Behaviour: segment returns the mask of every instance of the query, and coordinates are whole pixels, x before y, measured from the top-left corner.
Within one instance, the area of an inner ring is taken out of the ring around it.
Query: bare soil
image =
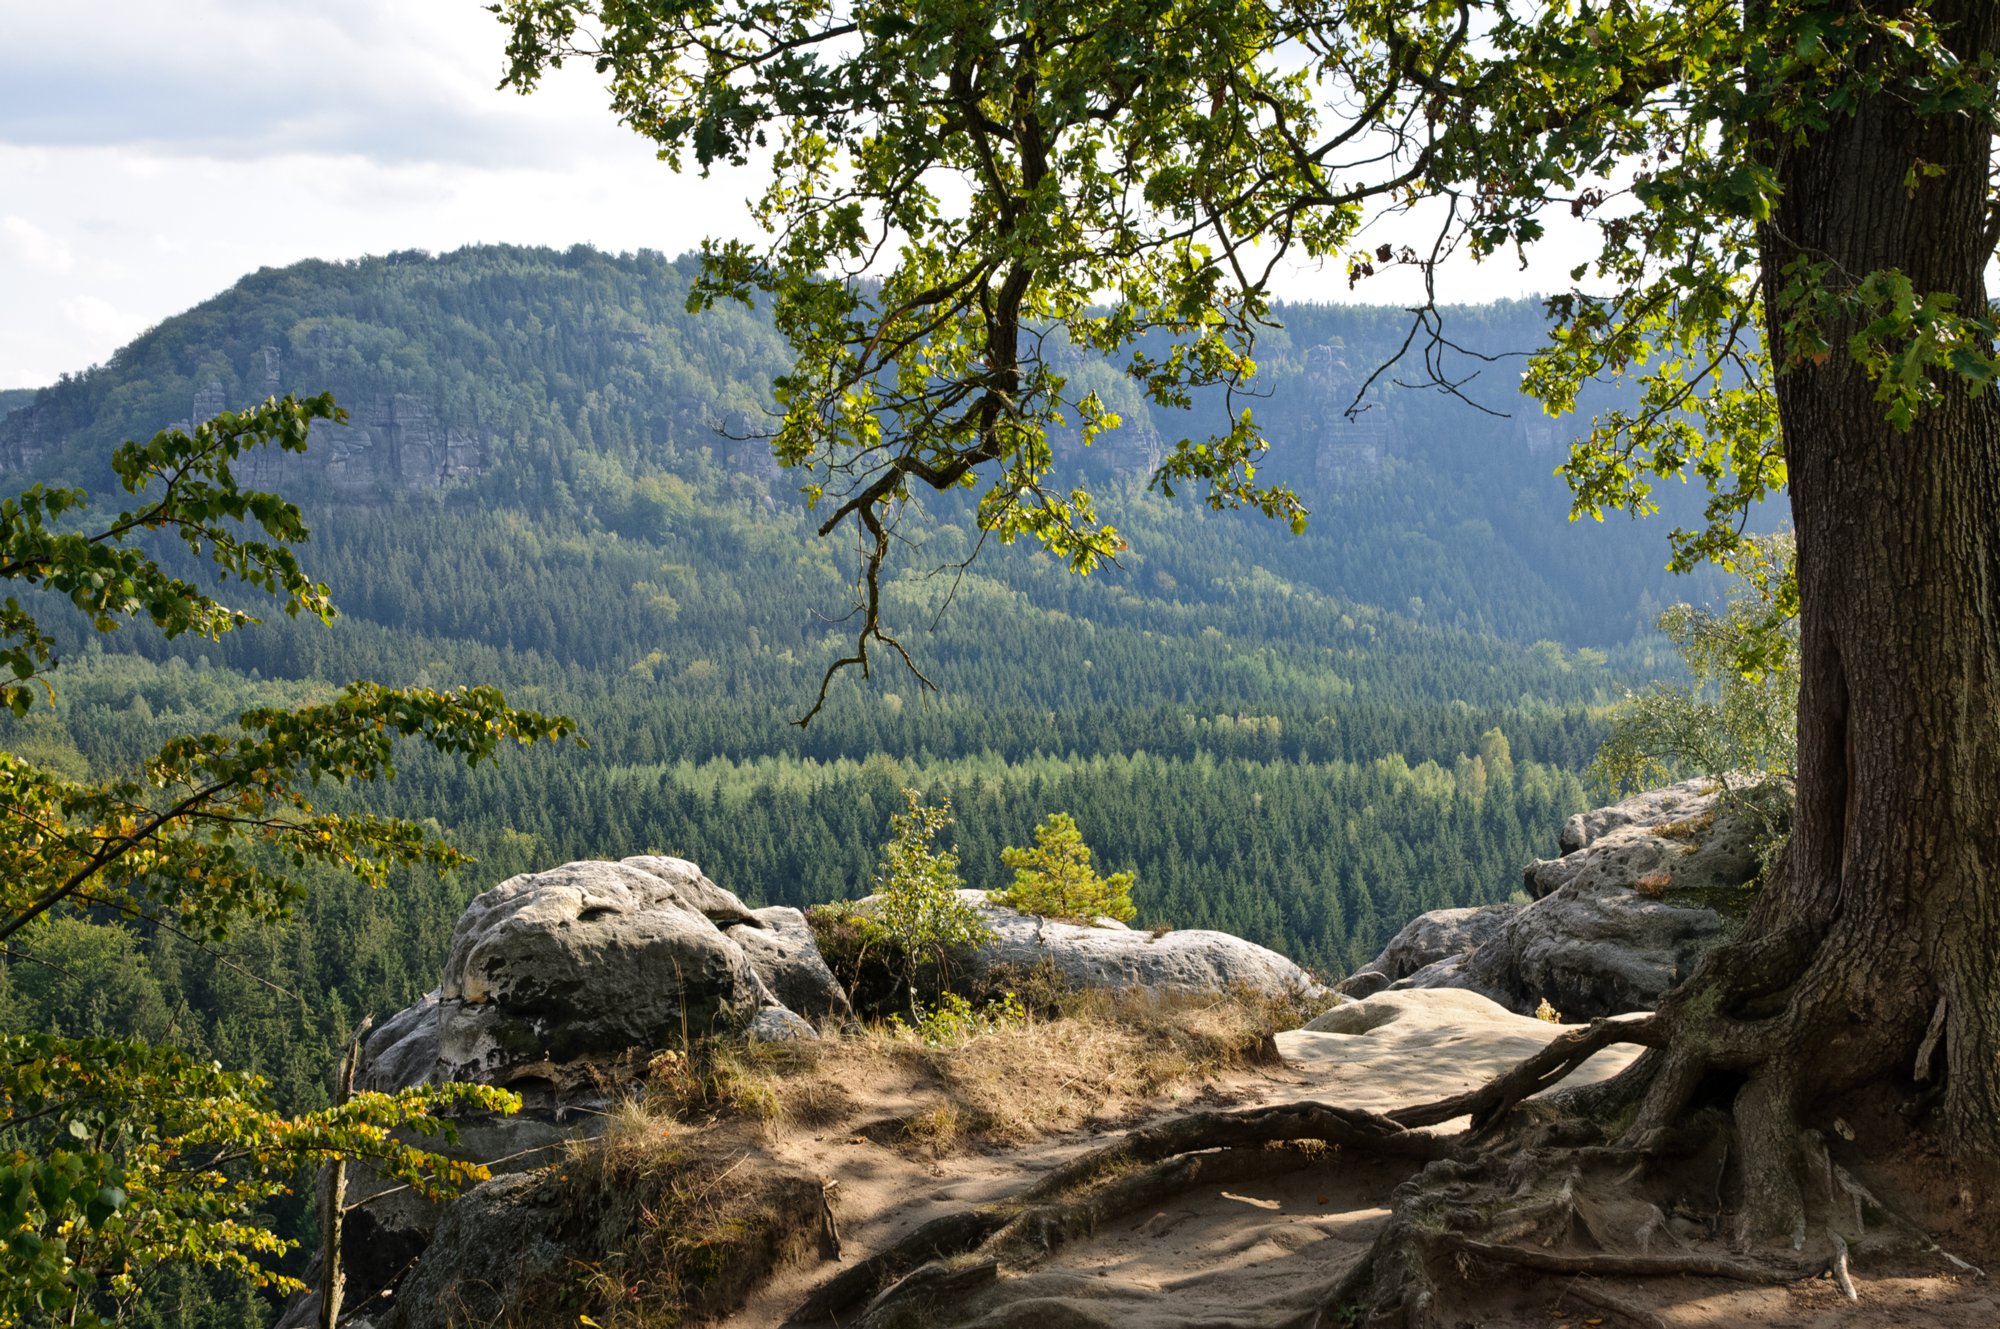
[[[767,1074],[769,1117],[752,1146],[768,1165],[821,1178],[830,1216],[798,1215],[818,1231],[801,1254],[763,1280],[725,1324],[750,1329],[784,1324],[815,1286],[933,1219],[1017,1194],[1047,1172],[1135,1127],[1200,1107],[1251,1107],[1310,1099],[1381,1112],[1475,1087],[1540,1047],[1559,1027],[1447,997],[1359,1034],[1282,1033],[1264,1045],[1247,1022],[1208,1040],[1155,1027],[1137,1032],[1056,1022],[983,1036],[947,1053],[870,1038],[825,1047],[806,1064]],[[1327,1152],[1273,1156],[1264,1174],[1204,1181],[1062,1244],[1045,1258],[946,1293],[907,1323],[1022,1329],[1129,1326],[1133,1329],[1311,1329],[1336,1323],[1319,1309],[1325,1293],[1366,1255],[1412,1165]],[[1449,1315],[1469,1329],[1721,1329],[1725,1326],[2000,1329],[2000,1287],[1916,1253],[1894,1265],[1855,1264],[1859,1304],[1850,1304],[1828,1278],[1775,1288],[1692,1278],[1633,1280],[1547,1276],[1518,1270],[1458,1287]],[[1905,1132],[1893,1155],[1858,1173],[1870,1188],[1934,1233],[1945,1249],[1983,1268],[2000,1267],[2000,1232],[1927,1143]],[[1635,1053],[1617,1046],[1600,1054],[1573,1079],[1608,1077]]]

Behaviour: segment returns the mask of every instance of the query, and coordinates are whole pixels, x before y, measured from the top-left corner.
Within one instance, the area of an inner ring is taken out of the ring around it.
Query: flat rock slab
[[[1432,1101],[1476,1087],[1537,1052],[1567,1027],[1519,1015],[1474,992],[1442,988],[1389,991],[1334,1007],[1301,1029],[1276,1034],[1278,1050],[1290,1067],[1315,1084],[1304,1096],[1378,1113]],[[1617,1045],[1599,1052],[1562,1083],[1573,1086],[1607,1079],[1634,1061],[1642,1050],[1634,1045]]]

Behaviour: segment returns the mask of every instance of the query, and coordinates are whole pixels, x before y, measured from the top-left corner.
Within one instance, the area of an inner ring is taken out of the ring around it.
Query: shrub
[[[912,1020],[907,1022],[899,1015],[891,1015],[889,1023],[891,1031],[898,1036],[910,1037],[931,1047],[956,1046],[982,1033],[1026,1023],[1027,1012],[1013,992],[1008,992],[978,1008],[957,993],[944,992],[935,1004],[915,1007]]]
[[[1692,680],[1689,684],[1654,683],[1645,693],[1630,694],[1613,717],[1609,734],[1589,772],[1615,796],[1691,776],[1706,776],[1731,794],[1791,775],[1796,762],[1796,711],[1798,691],[1798,645],[1792,547],[1788,537],[1774,536],[1751,541],[1738,569],[1742,580],[1720,613],[1676,604],[1659,619],[1659,629],[1673,641]]]
[[[989,941],[993,935],[976,906],[957,894],[963,885],[955,852],[936,848],[936,837],[953,822],[947,797],[928,807],[917,790],[905,789],[906,811],[891,817],[892,835],[875,879],[874,921],[882,939],[900,953],[902,973],[913,1013],[920,1009],[919,984],[926,981],[942,990],[948,978],[951,962],[958,954]]]

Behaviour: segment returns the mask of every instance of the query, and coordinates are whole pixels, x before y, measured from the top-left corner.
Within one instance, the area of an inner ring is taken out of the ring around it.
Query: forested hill
[[[481,861],[451,881],[402,879],[380,894],[318,882],[295,923],[237,939],[217,964],[173,937],[69,922],[43,932],[32,963],[0,964],[0,1026],[139,1031],[269,1075],[288,1102],[322,1095],[336,1039],[362,1012],[388,1013],[430,986],[463,900],[509,873],[584,856],[676,852],[755,901],[803,903],[864,893],[905,785],[954,799],[962,870],[974,885],[1003,885],[999,853],[1053,811],[1073,813],[1106,869],[1135,869],[1140,921],[1228,928],[1330,970],[1353,966],[1417,910],[1503,898],[1578,807],[1603,705],[1668,664],[1639,631],[1671,596],[1658,526],[1566,524],[1556,430],[1392,384],[1356,426],[1340,410],[1404,328],[1395,311],[1295,308],[1263,347],[1260,409],[1279,445],[1268,472],[1294,477],[1315,513],[1307,535],[1146,495],[1142,477],[1153,446],[1208,423],[1145,413],[1101,366],[1083,365],[1134,423],[1083,459],[1132,552],[1086,580],[1023,548],[986,547],[964,575],[940,573],[977,543],[962,503],[933,500],[905,516],[906,558],[888,594],[889,617],[940,690],[894,671],[844,679],[809,730],[791,726],[850,631],[847,552],[814,537],[790,484],[753,440],[783,348],[751,311],[683,312],[691,260],[491,248],[265,270],[0,417],[5,488],[49,478],[102,487],[114,444],[280,391],[334,391],[354,421],[257,476],[302,500],[315,531],[304,558],[345,611],[333,628],[283,619],[208,644],[165,646],[141,628],[66,639],[54,710],[0,723],[7,750],[75,774],[124,770],[165,738],[347,679],[504,685],[516,702],[577,715],[590,746],[519,755],[469,772],[411,753],[394,788],[354,796],[438,821]],[[1512,306],[1455,315],[1459,335],[1484,350],[1532,344],[1534,310]],[[1507,409],[1505,362],[1474,389]]]
[[[455,511],[502,508],[644,538],[672,527],[693,495],[795,507],[757,432],[769,427],[769,380],[785,365],[783,347],[762,319],[734,305],[695,318],[683,308],[694,259],[481,247],[434,258],[419,253],[263,270],[0,418],[0,469],[102,485],[105,444],[286,391],[334,391],[352,420],[324,433],[311,456],[253,469],[255,477],[291,492],[372,505],[425,496]],[[1176,559],[1175,537],[1139,538],[1129,571],[1179,600],[1202,596],[1217,578],[1261,563],[1312,589],[1434,623],[1575,645],[1607,645],[1651,625],[1651,597],[1683,594],[1665,583],[1661,534],[1620,521],[1601,529],[1566,522],[1567,492],[1554,474],[1566,433],[1511,390],[1522,362],[1459,363],[1456,373],[1477,372],[1463,399],[1398,385],[1417,374],[1413,363],[1383,375],[1354,420],[1343,416],[1366,375],[1388,360],[1407,332],[1408,315],[1395,309],[1293,306],[1260,342],[1254,405],[1276,444],[1264,472],[1296,484],[1316,514],[1302,542],[1249,521],[1232,525],[1223,561]],[[1137,489],[1162,441],[1218,428],[1229,405],[1217,398],[1188,413],[1151,410],[1104,364],[1076,362],[1071,375],[1097,388],[1129,422],[1083,458],[1085,472]],[[1523,302],[1447,313],[1450,332],[1475,351],[1518,351],[1538,343],[1537,307]]]

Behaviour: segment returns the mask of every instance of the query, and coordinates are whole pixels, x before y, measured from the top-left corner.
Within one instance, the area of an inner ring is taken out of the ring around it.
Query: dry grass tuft
[[[533,1288],[519,1305],[529,1323],[577,1323],[580,1313],[608,1329],[662,1329],[725,1315],[773,1268],[796,1257],[821,1235],[822,1180],[782,1161],[771,1145],[788,1131],[859,1136],[931,1161],[972,1148],[1023,1144],[1047,1134],[1115,1121],[1200,1092],[1227,1076],[1275,1062],[1274,1032],[1298,1025],[1302,1013],[1291,1004],[1246,994],[1195,999],[1098,992],[1058,992],[1044,984],[1026,1015],[1018,1004],[1003,1022],[977,1024],[958,1042],[929,1046],[905,1027],[878,1025],[808,1044],[710,1045],[655,1056],[637,1093],[611,1112],[601,1137],[574,1147],[553,1175],[562,1197],[564,1243],[585,1275],[583,1286]]]
[[[659,1329],[710,1320],[731,1311],[766,1273],[802,1253],[818,1234],[819,1179],[770,1158],[756,1147],[755,1129],[737,1121],[699,1129],[661,1115],[634,1098],[612,1112],[601,1137],[576,1146],[556,1173],[565,1215],[564,1240],[582,1277],[523,1290],[517,1323],[580,1323],[580,1313],[606,1329]]]
[[[887,1111],[895,1128],[878,1117],[868,1134],[925,1156],[938,1157],[971,1145],[1018,1145],[1050,1134],[1115,1119],[1193,1095],[1228,1074],[1277,1063],[1273,1034],[1301,1023],[1300,1011],[1290,1003],[1244,994],[1194,999],[1095,991],[1068,993],[1054,1006],[943,1046],[929,1046],[904,1031],[878,1025],[820,1045],[816,1056],[787,1067],[765,1067],[776,1109],[766,1120],[823,1130],[846,1118]]]

